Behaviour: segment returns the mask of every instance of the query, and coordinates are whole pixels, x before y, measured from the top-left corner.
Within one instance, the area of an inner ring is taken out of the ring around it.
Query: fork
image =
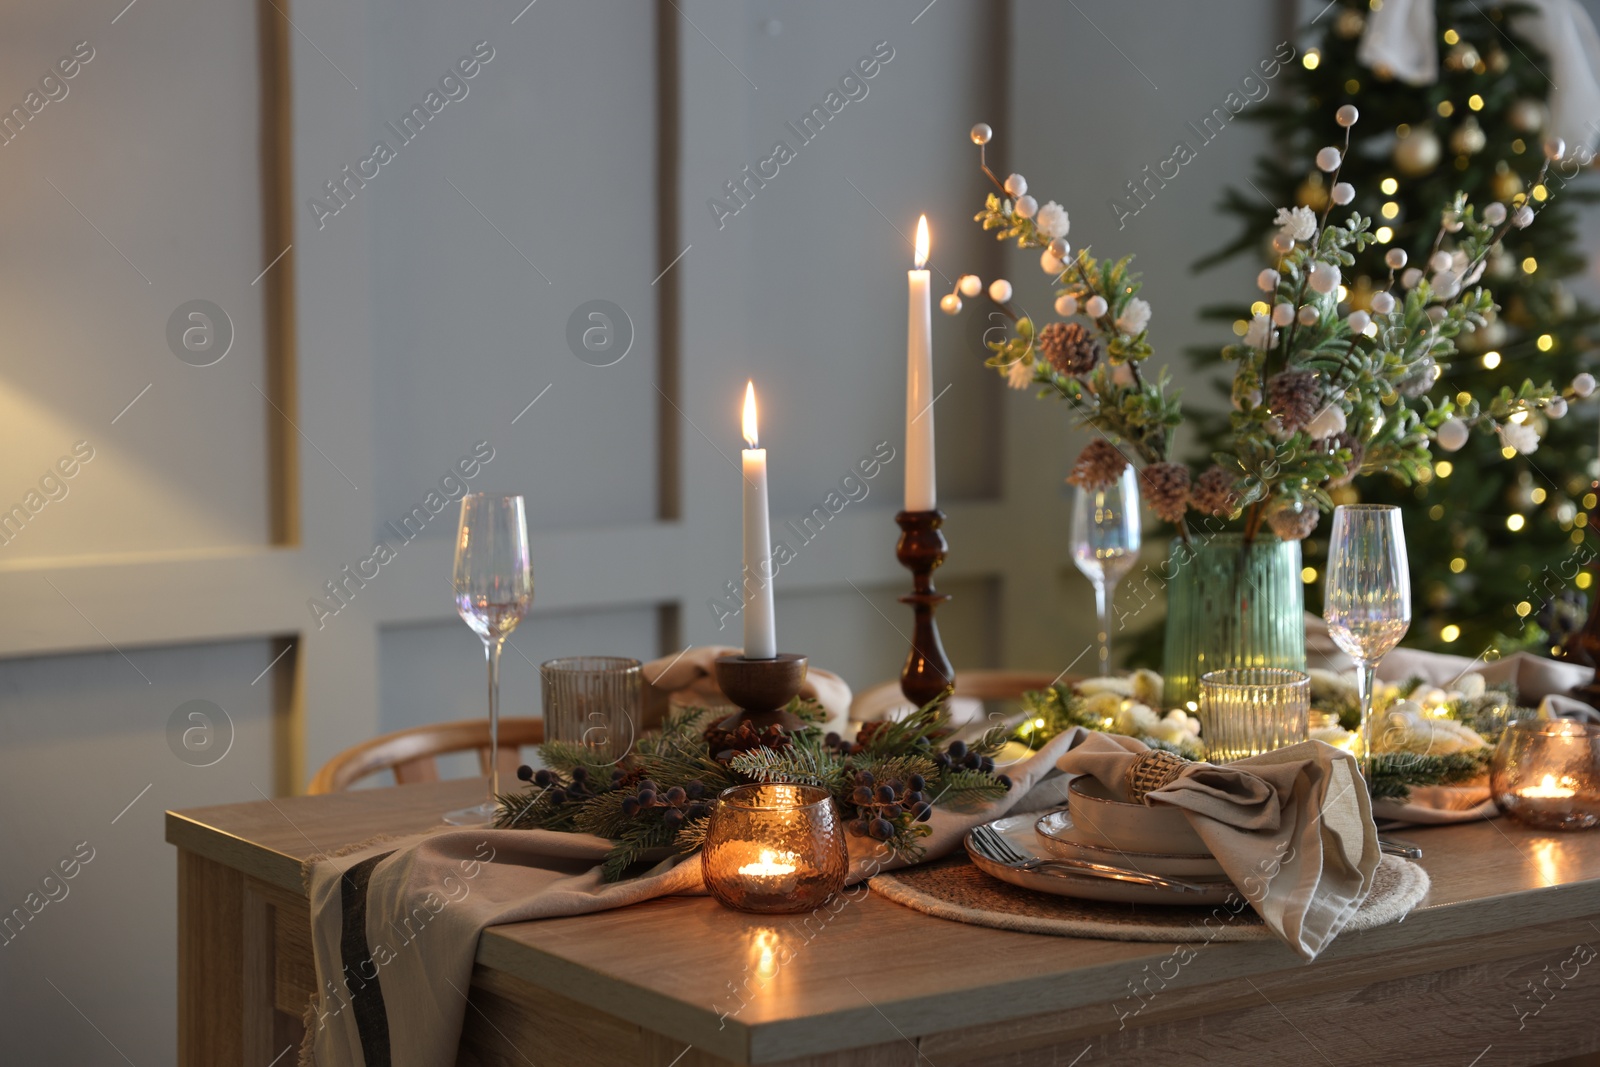
[[[1182,892],[1199,893],[1222,887],[1225,883],[1198,884],[1087,861],[1026,856],[988,824],[973,828],[970,836],[976,850],[992,861],[1020,871],[1062,871]]]

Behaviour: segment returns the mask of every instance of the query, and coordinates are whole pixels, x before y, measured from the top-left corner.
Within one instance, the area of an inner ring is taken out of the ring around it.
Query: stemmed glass
[[[1129,464],[1117,480],[1103,487],[1091,489],[1076,487],[1071,529],[1072,552],[1075,565],[1094,584],[1098,619],[1099,675],[1106,676],[1110,671],[1109,608],[1112,594],[1117,583],[1136,562],[1141,543],[1140,501],[1136,470]]]
[[[1377,665],[1407,632],[1412,614],[1406,543],[1399,508],[1385,505],[1340,505],[1334,511],[1329,550],[1323,615],[1334,643],[1357,662],[1361,714],[1359,762],[1363,773],[1370,778],[1371,746],[1370,723],[1373,704]]]
[[[488,671],[488,714],[490,726],[489,794],[485,803],[445,814],[444,821],[454,825],[485,825],[493,823],[499,791],[498,737],[499,688],[499,661],[504,642],[529,610],[534,595],[523,497],[471,492],[462,498],[454,561],[453,583],[457,608],[464,621],[484,642]]]

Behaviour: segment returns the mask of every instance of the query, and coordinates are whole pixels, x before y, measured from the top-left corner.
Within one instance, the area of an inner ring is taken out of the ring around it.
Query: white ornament
[[[1070,244],[1060,236],[1050,241],[1049,250],[1059,258],[1064,261],[1070,250]],[[1039,225],[1042,220],[1036,218],[1036,225]],[[1042,215],[1043,209],[1040,210]]]
[[[1392,269],[1398,270],[1404,268],[1408,261],[1408,256],[1404,249],[1395,248],[1389,250],[1385,255],[1385,263]]]
[[[1244,336],[1244,343],[1249,346],[1263,351],[1271,347],[1276,342],[1276,335],[1271,326],[1271,322],[1268,316],[1264,314],[1257,314],[1253,318]]]
[[[1291,303],[1281,302],[1273,307],[1271,315],[1274,324],[1281,327],[1285,327],[1291,324],[1295,318],[1295,308]]]
[[[958,294],[954,293],[950,293],[942,296],[940,300],[940,307],[946,314],[953,315],[959,313],[962,308],[962,302]]]
[[[1275,251],[1281,254],[1286,254],[1294,249],[1295,241],[1292,237],[1285,233],[1279,232],[1272,237],[1272,246]]]
[[[1351,311],[1346,321],[1351,332],[1355,334],[1364,334],[1371,322],[1371,316],[1366,312],[1361,310]]]
[[[1359,110],[1353,105],[1347,104],[1340,107],[1336,113],[1336,121],[1340,127],[1348,128],[1357,123],[1359,116]]]
[[[1511,216],[1512,224],[1519,229],[1525,229],[1533,223],[1535,215],[1532,208],[1525,204],[1516,209]]]
[[[1400,279],[1402,287],[1408,290],[1415,288],[1422,278],[1422,273],[1420,269],[1412,267],[1406,269],[1401,275]]]
[[[1015,173],[1009,175],[1004,184],[1005,191],[1013,198],[1025,195],[1028,188],[1028,183],[1022,175]]]
[[[1076,297],[1070,294],[1065,294],[1056,298],[1055,305],[1056,313],[1064,317],[1075,315],[1078,311],[1078,301]]]
[[[1351,203],[1355,196],[1355,190],[1352,184],[1345,182],[1336,182],[1332,188],[1331,196],[1334,203],[1342,206]]]
[[[1466,423],[1460,419],[1451,417],[1439,426],[1436,432],[1436,439],[1440,447],[1450,452],[1454,452],[1464,447],[1470,437],[1470,431]]]
[[[1151,305],[1140,297],[1129,300],[1122,313],[1116,320],[1117,329],[1128,336],[1137,336],[1147,328],[1151,315]]]
[[[1271,267],[1261,271],[1257,277],[1257,286],[1262,292],[1273,293],[1281,280],[1279,272]]]
[[[1038,212],[1038,204],[1034,197],[1027,195],[1021,195],[1015,200],[1014,213],[1024,218],[1031,218]]]
[[[1568,403],[1563,397],[1557,396],[1547,401],[1544,410],[1549,419],[1562,419],[1568,412]]]
[[[1596,378],[1588,372],[1582,372],[1574,377],[1571,386],[1575,394],[1581,398],[1588,398],[1596,389]]]
[[[1309,283],[1312,289],[1319,293],[1326,295],[1335,292],[1340,285],[1341,274],[1339,269],[1336,265],[1315,260],[1312,265],[1309,277]]]
[[[1065,269],[1065,263],[1053,251],[1047,248],[1041,255],[1040,260],[1041,269],[1046,273],[1052,275],[1060,275]]]
[[[1342,157],[1338,148],[1331,146],[1320,149],[1316,156],[1316,164],[1319,169],[1325,172],[1330,173],[1338,169],[1342,161]]]
[[[1309,327],[1317,324],[1320,320],[1320,313],[1314,305],[1308,304],[1301,307],[1297,313],[1296,318],[1300,325]]]
[[[1426,313],[1431,323],[1436,325],[1444,320],[1448,314],[1447,309],[1443,306],[1438,304],[1434,304],[1427,309]]]
[[[1539,437],[1536,428],[1526,423],[1513,423],[1504,424],[1498,427],[1502,440],[1510,447],[1520,454],[1526,455],[1534,452],[1538,449]]]
[[[1566,143],[1561,137],[1554,137],[1545,141],[1543,148],[1546,159],[1552,162],[1560,161],[1566,154]]]
[[[1383,315],[1391,313],[1394,309],[1396,301],[1392,294],[1385,292],[1380,292],[1373,295],[1371,299],[1371,305],[1373,312]]]
[[[1035,222],[1038,232],[1047,238],[1058,239],[1064,238],[1070,230],[1070,221],[1068,213],[1062,206],[1054,201],[1048,201],[1039,208]],[[1058,254],[1065,258],[1066,246],[1063,241],[1063,248]]]
[[[1343,432],[1347,425],[1347,418],[1344,411],[1336,404],[1329,404],[1312,418],[1306,427],[1307,434],[1314,440],[1323,440]]]
[[[1006,279],[996,279],[990,284],[988,292],[992,300],[997,303],[1004,304],[1010,301],[1013,291],[1011,284]]]
[[[985,123],[977,123],[971,128],[970,135],[972,142],[979,145],[985,145],[991,141],[993,134],[991,127]]]
[[[1317,228],[1316,216],[1309,208],[1302,206],[1291,208],[1279,208],[1274,219],[1274,224],[1280,227],[1280,232],[1300,242],[1308,241],[1315,235]]]
[[[1086,304],[1086,312],[1091,318],[1098,319],[1102,317],[1107,313],[1108,305],[1104,297],[1097,294],[1089,298]]]
[[[1451,268],[1453,260],[1451,253],[1441,250],[1434,253],[1429,260],[1429,268],[1434,271],[1438,272],[1447,270]]]
[[[1461,290],[1461,278],[1449,269],[1435,273],[1430,279],[1433,297],[1438,300],[1450,300],[1459,294]]]
[[[1020,390],[1028,388],[1033,379],[1033,367],[1021,359],[1017,359],[1007,366],[1006,373],[1008,386],[1013,389]]]
[[[1462,228],[1464,223],[1459,213],[1452,210],[1443,212],[1441,218],[1441,223],[1444,230],[1451,233],[1459,232]]]
[[[1507,216],[1507,210],[1504,204],[1499,202],[1492,202],[1485,207],[1482,216],[1485,222],[1493,226],[1498,226],[1504,222]]]
[[[982,291],[983,287],[980,279],[977,275],[967,274],[960,277],[958,281],[958,287],[961,294],[970,298],[978,296]]]

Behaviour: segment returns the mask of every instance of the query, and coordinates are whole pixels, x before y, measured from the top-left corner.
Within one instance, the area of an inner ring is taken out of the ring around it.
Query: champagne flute
[[[1136,562],[1141,543],[1140,501],[1136,470],[1129,464],[1116,481],[1099,488],[1076,487],[1071,529],[1072,552],[1075,565],[1094,585],[1098,620],[1099,674],[1104,677],[1110,673],[1109,609],[1112,594],[1117,583]]]
[[[528,611],[534,595],[523,497],[471,492],[462,498],[454,561],[453,582],[458,613],[484,643],[488,672],[488,714],[490,726],[490,752],[487,801],[479,805],[446,813],[444,821],[454,825],[492,825],[499,793],[498,733],[499,691],[499,661],[504,642]]]
[[[1362,773],[1370,777],[1372,752],[1370,735],[1377,665],[1407,632],[1412,614],[1407,553],[1401,515],[1398,507],[1383,505],[1340,505],[1334,511],[1329,549],[1323,615],[1334,643],[1357,662],[1361,715],[1359,756]]]

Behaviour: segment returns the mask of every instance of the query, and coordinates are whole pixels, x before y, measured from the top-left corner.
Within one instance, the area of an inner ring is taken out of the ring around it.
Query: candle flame
[[[742,432],[749,448],[754,449],[758,447],[757,412],[753,381],[749,381],[743,407],[742,424]]]
[[[929,236],[926,216],[919,216],[915,246],[915,268],[920,270],[925,267],[929,252]]]

